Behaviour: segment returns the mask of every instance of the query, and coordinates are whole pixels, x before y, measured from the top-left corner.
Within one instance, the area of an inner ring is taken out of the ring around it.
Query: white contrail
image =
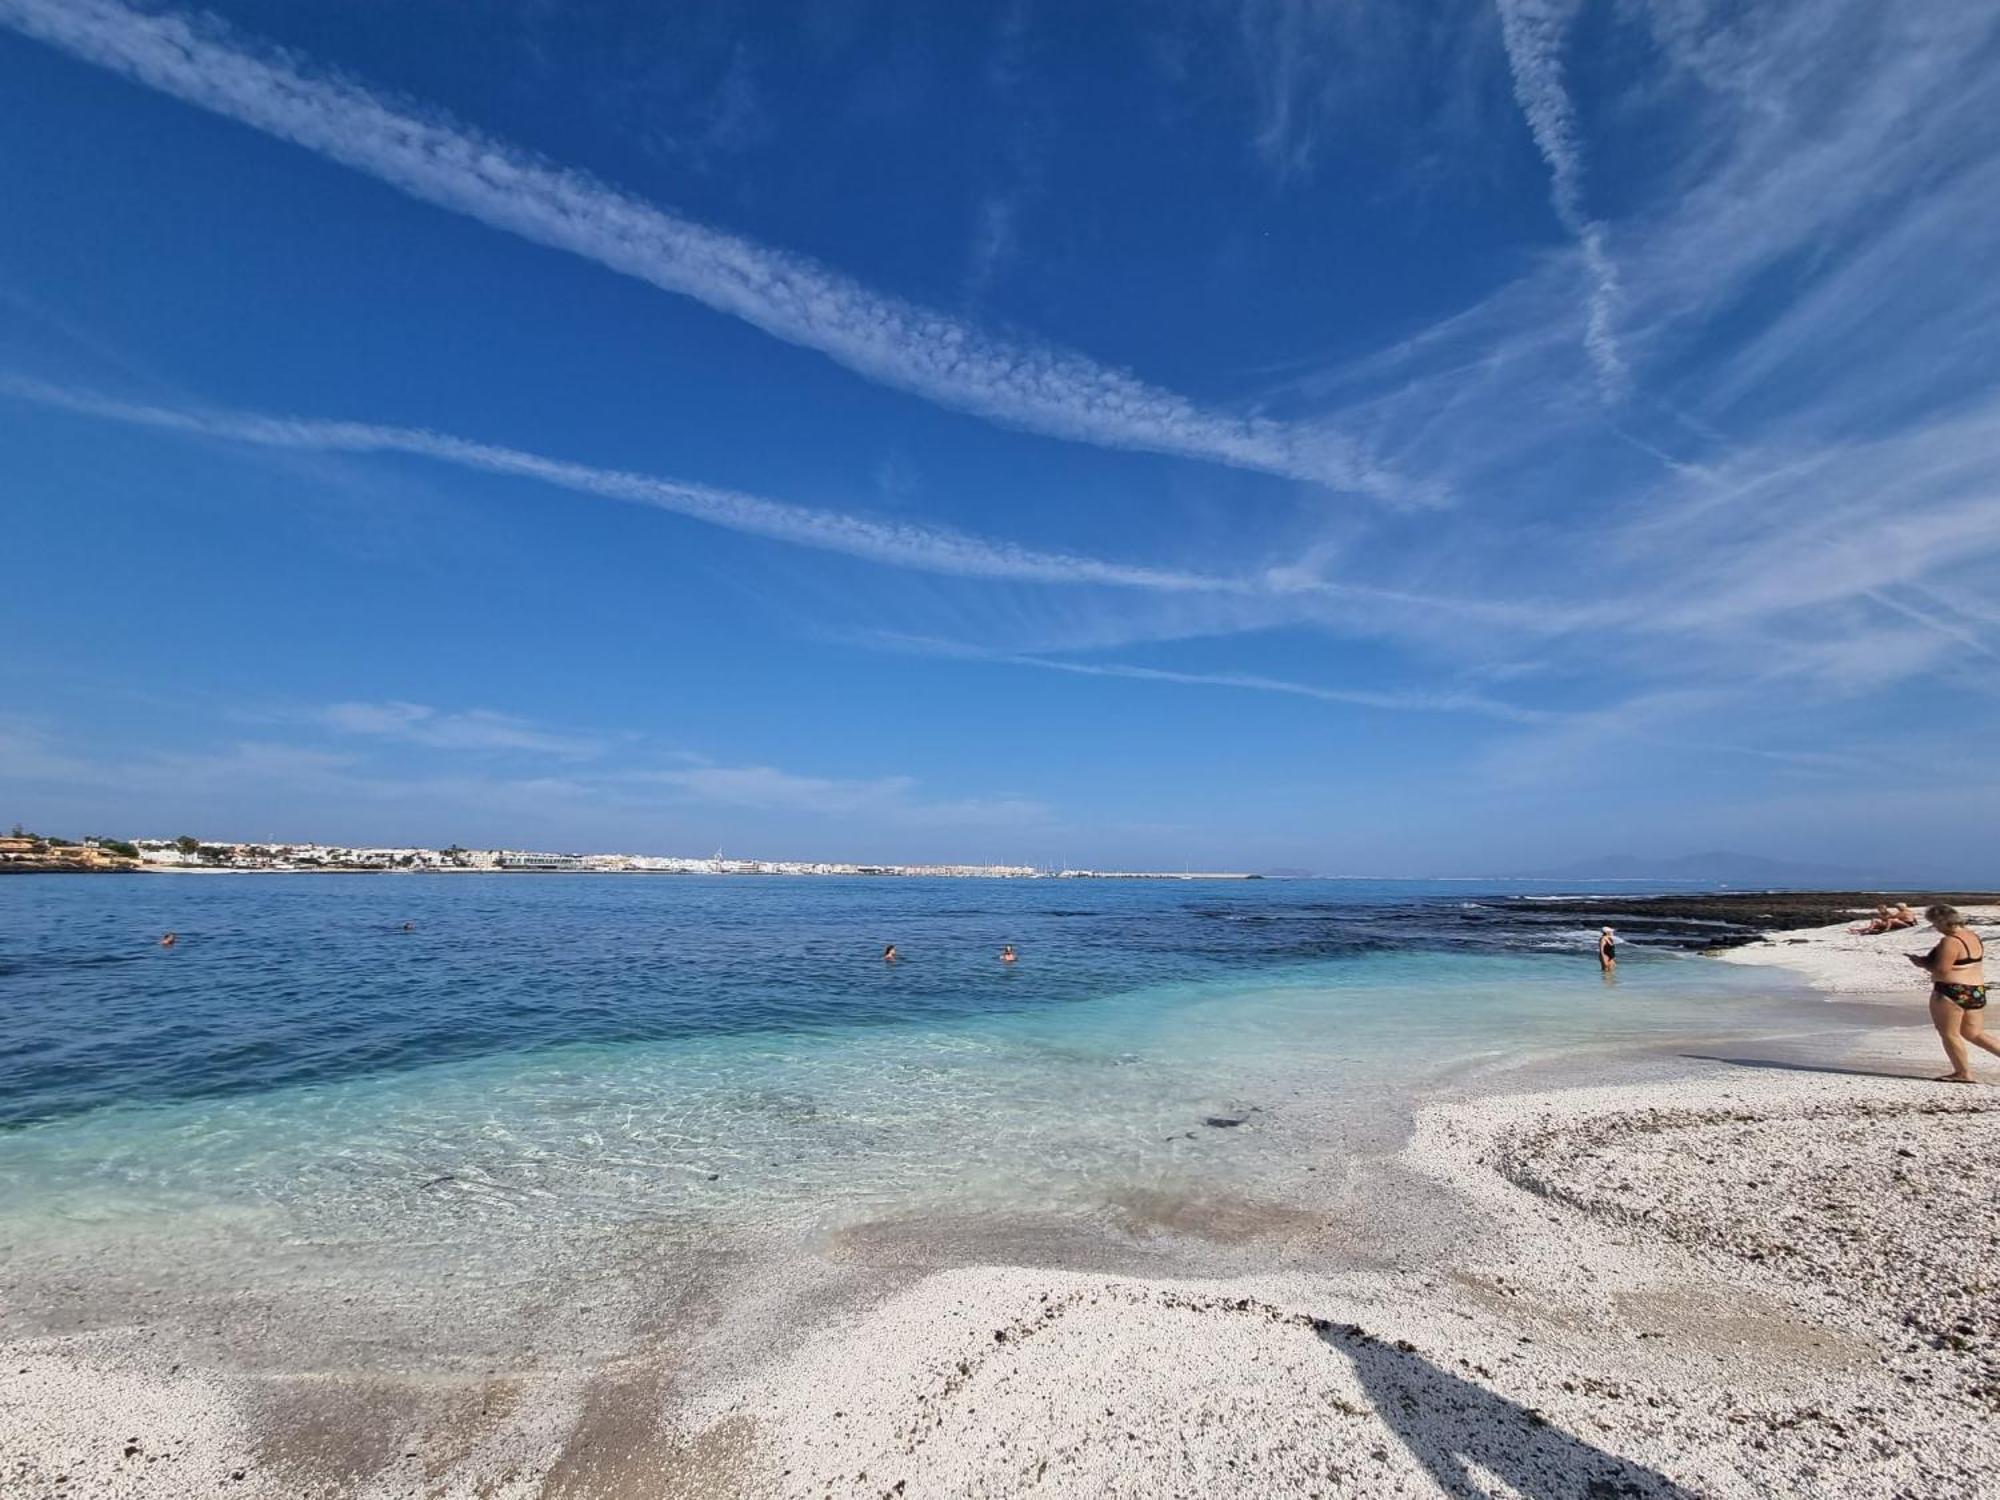
[[[1586,216],[1582,190],[1583,162],[1573,104],[1562,79],[1561,49],[1569,21],[1577,9],[1578,0],[1496,0],[1515,94],[1551,176],[1551,201],[1562,224],[1578,241],[1591,284],[1584,342],[1607,394],[1623,394],[1628,376],[1617,344],[1614,323],[1621,288],[1606,247],[1604,226]]]
[[[1075,555],[1035,550],[942,528],[882,521],[800,506],[705,485],[579,464],[419,429],[225,411],[184,410],[129,402],[22,377],[0,374],[0,394],[101,419],[272,448],[326,452],[402,453],[491,473],[529,478],[578,492],[672,511],[722,528],[867,560],[944,575],[1058,584],[1118,586],[1172,592],[1256,592],[1258,582],[1133,565]]]
[[[1082,675],[1195,686],[1227,688],[1300,697],[1322,702],[1395,711],[1438,713],[1465,713],[1521,724],[1549,724],[1569,721],[1572,715],[1520,706],[1479,694],[1459,691],[1402,691],[1333,687],[1239,672],[1191,672],[1108,662],[1090,662],[992,650],[954,642],[882,632],[873,637],[890,645],[915,652]]]
[[[1863,589],[1861,596],[1892,612],[1900,615],[1944,638],[1951,640],[1989,658],[2000,659],[2000,652],[1974,632],[1933,612],[1926,611],[1891,597],[1881,588]]]
[[[211,17],[137,12],[114,0],[0,0],[0,22],[94,65],[353,167],[414,197],[702,302],[788,342],[808,347],[869,378],[953,408],[1039,433],[1108,447],[1169,453],[1420,504],[1429,497],[1372,462],[1354,441],[1323,430],[1203,410],[1188,399],[1056,346],[1002,341],[954,318],[870,289],[815,262],[702,225],[474,132],[434,112],[419,112],[350,82],[306,69],[284,52],[245,50]]]
[[[1517,723],[1539,724],[1559,721],[1563,716],[1506,703],[1480,694],[1457,692],[1399,692],[1327,687],[1255,674],[1186,672],[1115,663],[1088,663],[1024,655],[995,658],[1009,663],[1075,674],[1197,686],[1220,687],[1301,697],[1323,702],[1404,712],[1465,713]]]

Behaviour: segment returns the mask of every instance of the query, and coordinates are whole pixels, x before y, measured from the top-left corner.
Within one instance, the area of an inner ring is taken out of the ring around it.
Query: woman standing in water
[[[1953,1071],[1936,1080],[1967,1084],[1976,1081],[1969,1068],[1968,1043],[2000,1056],[2000,1043],[1983,1034],[1983,1013],[1988,1001],[1983,968],[1983,943],[1953,906],[1939,905],[1927,908],[1925,917],[1942,936],[1928,953],[1907,955],[1911,961],[1931,976],[1933,984],[1928,1008]]]
[[[1603,926],[1597,946],[1601,970],[1608,975],[1616,969],[1616,934],[1611,926]]]

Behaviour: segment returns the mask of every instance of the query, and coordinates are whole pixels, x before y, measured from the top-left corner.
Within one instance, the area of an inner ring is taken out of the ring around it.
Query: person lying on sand
[[[1875,910],[1875,917],[1868,923],[1849,929],[1851,933],[1859,935],[1877,935],[1892,931],[1916,927],[1920,921],[1906,902],[1894,908],[1880,904]]]
[[[1933,985],[1928,1006],[1953,1071],[1936,1080],[1966,1084],[1977,1081],[1970,1070],[1967,1043],[2000,1056],[2000,1042],[1983,1034],[1983,1014],[1988,1001],[1983,969],[1983,943],[1953,906],[1938,905],[1927,908],[1925,916],[1942,937],[1927,953],[1907,955],[1912,962],[1931,976]]]

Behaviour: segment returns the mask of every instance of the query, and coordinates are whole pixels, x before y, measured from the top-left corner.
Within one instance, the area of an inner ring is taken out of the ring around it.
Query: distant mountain
[[[1849,889],[1865,887],[1872,877],[1852,869],[1772,859],[1728,851],[1713,851],[1671,858],[1609,855],[1548,871],[1538,872],[1526,878],[1556,881],[1625,880],[1671,880],[1767,888],[1790,887]]]

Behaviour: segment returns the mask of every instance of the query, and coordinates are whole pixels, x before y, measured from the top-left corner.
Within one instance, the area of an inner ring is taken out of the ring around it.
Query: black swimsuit
[[[1966,1011],[1983,1009],[1987,1004],[1987,986],[1982,983],[1955,983],[1934,979],[1933,997],[1944,999]],[[1965,949],[1967,957],[1949,967],[1969,966],[1983,961],[1983,942],[1980,951],[1976,956],[1964,937],[1954,933]]]

